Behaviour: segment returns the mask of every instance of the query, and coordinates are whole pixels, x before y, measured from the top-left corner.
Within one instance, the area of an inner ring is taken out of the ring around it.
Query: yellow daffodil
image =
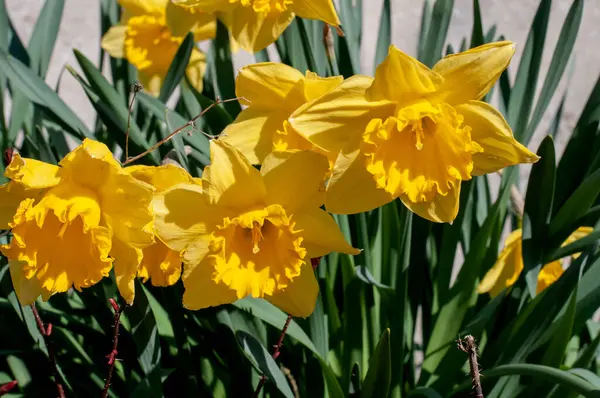
[[[498,295],[507,288],[511,286],[516,282],[524,267],[522,255],[522,229],[517,229],[509,234],[505,242],[503,249],[494,265],[486,274],[478,287],[478,294],[489,293],[492,298]],[[541,292],[546,288],[557,280],[563,274],[563,266],[561,260],[557,260],[543,266],[538,276],[537,293]],[[586,236],[594,230],[590,227],[580,227],[568,237],[562,245],[563,247],[573,242]],[[577,253],[570,257],[577,258],[581,253]]]
[[[233,302],[249,295],[266,299],[292,315],[306,317],[313,311],[319,288],[309,259],[335,251],[354,254],[359,252],[347,244],[333,219],[321,208],[324,198],[323,179],[328,169],[327,158],[311,151],[275,152],[265,158],[260,172],[254,168],[242,154],[230,145],[215,139],[211,143],[211,165],[204,170],[202,187],[189,184],[179,184],[157,195],[154,201],[155,221],[158,235],[171,249],[182,252],[184,267],[182,278],[185,288],[183,299],[184,306],[189,309],[199,309]]]
[[[30,304],[41,294],[45,300],[55,293],[64,292],[73,287],[79,290],[94,284],[107,275],[114,265],[119,291],[128,303],[132,303],[134,296],[133,283],[139,262],[137,250],[153,243],[154,237],[152,229],[153,215],[151,209],[153,188],[125,173],[106,146],[98,142],[86,139],[80,146],[70,153],[56,166],[15,155],[4,173],[11,181],[0,189],[0,199],[3,203],[1,218],[12,231],[12,240],[9,244],[0,246],[0,250],[9,260],[11,274],[16,293],[23,305]]]
[[[292,21],[295,15],[303,18],[319,20],[336,27],[341,25],[332,0],[173,0],[174,3],[183,5],[206,12],[220,12],[219,17],[229,29],[233,38],[242,48],[251,53],[264,49],[278,38]]]
[[[509,42],[496,42],[446,57],[430,69],[391,45],[387,59],[377,68],[374,79],[362,76],[351,77],[326,94],[298,109],[288,120],[296,131],[324,150],[339,153],[327,190],[326,207],[330,212],[348,214],[370,210],[399,197],[408,208],[422,217],[435,222],[452,222],[457,215],[461,182],[473,176],[493,172],[510,165],[537,161],[538,157],[514,139],[512,132],[502,115],[490,105],[480,100],[490,89],[507,66],[514,52],[514,44]]]
[[[294,131],[287,121],[288,117],[301,106],[332,90],[344,80],[341,76],[325,78],[320,77],[314,73],[307,71],[305,75],[293,68],[284,64],[267,62],[245,66],[240,70],[236,80],[236,96],[240,97],[242,103],[249,106],[241,112],[233,123],[224,130],[221,139],[235,147],[243,153],[252,164],[261,164],[265,157],[272,151],[282,151],[295,149],[306,150],[312,150],[327,156],[332,164],[338,153],[329,153],[320,149]]]
[[[216,36],[216,15],[176,5],[167,0],[119,0],[119,4],[123,7],[123,15],[119,24],[110,28],[102,39],[102,48],[115,58],[125,58],[139,70],[138,78],[146,90],[154,95],[158,95],[164,78],[182,41],[189,32],[193,32],[196,41],[205,40]],[[195,88],[202,92],[203,77],[206,67],[206,56],[199,50],[194,47],[186,72],[187,78]]]
[[[175,284],[181,275],[181,261],[179,252],[169,249],[160,239],[156,239],[155,243],[141,250],[141,262],[139,265],[137,274],[145,283],[149,278],[154,286],[169,286]],[[162,192],[174,185],[181,183],[201,185],[201,180],[197,180],[192,177],[182,168],[171,164],[167,164],[159,167],[149,166],[135,166],[127,167],[123,169],[137,179],[151,185],[155,188],[157,193]]]

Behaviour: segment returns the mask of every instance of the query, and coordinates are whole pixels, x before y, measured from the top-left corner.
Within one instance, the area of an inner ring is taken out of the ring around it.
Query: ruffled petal
[[[33,159],[27,158],[22,158],[18,153],[14,153],[11,162],[5,171],[4,176],[19,184],[23,185],[25,188],[36,189],[49,188],[57,185],[60,181],[60,168],[55,165],[50,164]]]
[[[327,211],[337,214],[353,214],[371,210],[381,206],[392,201],[396,197],[382,189],[378,188],[375,180],[372,174],[367,171],[365,164],[365,157],[358,148],[347,153],[340,153],[335,163],[332,176],[328,184],[326,193],[325,204]]]
[[[348,142],[356,139],[362,135],[370,120],[377,118],[385,119],[394,114],[395,104],[388,101],[369,102],[365,97],[365,92],[374,80],[369,77],[357,75],[350,78],[339,84],[336,88],[317,99],[302,106],[293,113],[288,120],[291,125],[297,132],[322,149],[332,152],[339,152]]]
[[[234,122],[228,125],[218,139],[227,143],[239,150],[248,160],[251,164],[261,164],[264,159],[273,149],[273,137],[277,131],[283,129],[283,124],[289,114],[281,112],[277,110],[268,110],[252,106],[243,110],[237,117]]]
[[[14,290],[21,306],[25,306],[33,304],[36,300],[43,292],[38,279],[34,277],[26,278],[24,268],[28,264],[25,262],[20,262],[16,260],[9,261],[9,268]]]
[[[250,53],[258,52],[274,42],[283,32],[292,21],[294,17],[293,12],[289,9],[280,13],[269,14],[265,13],[258,13],[251,7],[247,7],[241,6],[222,16],[223,22],[227,25],[236,41],[242,48]]]
[[[280,63],[268,62],[246,65],[241,69],[236,79],[236,95],[242,98],[241,102],[246,105],[259,106],[264,109],[273,111],[279,108],[289,114],[305,102],[304,94],[301,86],[304,79],[304,75],[296,69],[290,66]]]
[[[127,26],[125,25],[117,25],[110,28],[104,36],[102,37],[101,46],[111,57],[116,58],[124,58],[124,46],[126,34]]]
[[[270,296],[264,297],[271,303],[292,316],[305,318],[311,315],[314,310],[319,291],[319,286],[310,262],[302,264],[301,272],[299,276],[293,279],[287,288]]]
[[[441,223],[452,223],[458,214],[460,194],[460,182],[450,183],[452,187],[446,195],[438,194],[435,195],[433,200],[421,202],[412,202],[406,194],[399,197],[406,206],[413,212],[429,221]]]
[[[470,100],[479,100],[489,91],[507,67],[515,51],[514,43],[507,41],[501,41],[482,45],[464,52],[446,56],[434,66],[433,71],[444,77],[444,82],[440,90],[445,102],[452,104],[461,104]]]
[[[324,203],[325,195],[325,179],[329,170],[329,163],[326,157],[317,153],[309,151],[298,151],[294,152],[273,152],[265,158],[261,171],[267,191],[267,204],[280,204],[288,213],[293,214],[305,208],[318,208]]]
[[[443,78],[437,73],[431,70],[414,58],[406,54],[391,44],[387,58],[377,67],[372,85],[366,90],[366,98],[371,101],[389,100],[401,103],[408,103],[435,93],[443,82]]]
[[[142,250],[143,252],[143,257],[138,269],[138,275],[145,283],[149,278],[153,286],[171,286],[177,282],[181,274],[181,263],[180,252],[169,249],[162,241],[157,241],[156,243]]]
[[[154,14],[158,15],[162,13],[170,0],[118,0],[120,6],[131,16],[135,16],[145,14]]]
[[[328,213],[321,209],[317,208],[303,210],[294,214],[292,219],[296,222],[296,228],[302,231],[303,240],[302,245],[307,249],[307,258],[315,258],[323,256],[332,252],[336,252],[356,255],[360,253],[360,250],[354,248],[348,244],[335,221]]]
[[[480,175],[497,171],[508,166],[524,163],[536,163],[540,158],[517,141],[513,136],[511,128],[500,113],[489,104],[479,101],[469,101],[456,107],[457,112],[464,117],[464,124],[471,127],[471,138],[482,148],[483,152],[474,153],[472,157],[474,164],[472,175]]]
[[[224,284],[215,282],[213,278],[214,267],[209,259],[206,259],[198,264],[192,265],[186,264],[182,277],[185,288],[183,299],[183,304],[186,309],[195,310],[231,303],[237,300],[236,292]]]
[[[119,292],[128,305],[132,305],[135,297],[135,278],[137,273],[138,267],[142,260],[142,250],[133,247],[117,239],[113,239],[111,254],[111,256],[114,260],[114,265],[116,281]]]
[[[155,215],[155,227],[156,233],[165,244],[174,250],[181,251],[203,235],[209,235],[223,219],[224,215],[215,208],[211,208],[206,204],[206,200],[202,193],[202,189],[199,185],[180,184],[156,195],[153,201],[153,207]]]
[[[221,206],[243,209],[264,203],[266,198],[266,190],[263,179],[259,171],[255,169],[241,153],[229,144],[218,140],[212,140],[210,144],[211,160],[211,165],[206,167],[203,174],[203,187],[210,204],[217,204]]]
[[[300,17],[308,19],[319,20],[331,25],[336,26],[340,26],[340,21],[337,14],[332,0],[295,0],[292,4],[292,10]]]
[[[27,198],[31,198],[37,200],[40,198],[44,191],[43,189],[27,189],[22,185],[13,181],[9,181],[9,182],[0,186],[0,230],[5,230],[10,228],[9,224],[11,223],[16,212],[21,202]]]

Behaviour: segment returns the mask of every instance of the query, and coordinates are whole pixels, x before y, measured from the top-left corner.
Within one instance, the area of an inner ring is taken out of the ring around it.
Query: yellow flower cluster
[[[360,251],[348,245],[330,213],[348,214],[371,210],[398,198],[413,212],[433,222],[452,222],[457,215],[461,182],[514,164],[536,162],[538,157],[516,141],[508,124],[497,110],[481,100],[509,63],[515,49],[511,42],[494,42],[443,59],[430,69],[391,45],[388,58],[378,67],[374,78],[363,76],[322,78],[311,72],[304,74],[284,64],[262,63],[241,68],[236,83],[237,95],[244,98],[246,107],[218,139],[210,141],[211,162],[199,180],[175,165],[122,167],[104,144],[87,139],[56,166],[15,155],[5,174],[11,181],[0,187],[0,229],[12,230],[12,241],[0,249],[9,260],[14,287],[22,305],[73,288],[80,289],[94,285],[113,270],[119,291],[128,303],[133,302],[135,276],[159,286],[173,285],[181,278],[185,287],[183,303],[186,308],[199,309],[231,302],[249,296],[266,299],[294,316],[308,316],[314,308],[319,287],[310,261],[332,252],[356,254]],[[194,16],[193,8],[168,11],[177,5],[159,0],[145,2],[121,0],[127,11],[119,29],[129,61],[141,54],[137,67],[151,79],[162,77],[162,63],[150,60],[137,37],[143,24],[161,23],[155,45],[168,55],[167,47],[177,41],[169,22],[169,11]],[[497,263],[484,280],[478,291],[496,294],[514,282],[523,268],[520,258],[520,234],[512,233]],[[308,1],[240,1],[192,2],[224,4],[239,12],[275,19],[307,11],[326,12],[328,0],[310,9]],[[561,274],[555,265],[539,274],[542,288]],[[183,18],[186,33],[201,26]],[[105,45],[118,35],[114,31],[105,38]],[[154,13],[151,19],[141,13]]]

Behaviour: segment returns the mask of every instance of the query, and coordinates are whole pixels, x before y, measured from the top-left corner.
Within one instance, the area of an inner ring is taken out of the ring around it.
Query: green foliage
[[[516,167],[504,170],[498,196],[492,196],[488,176],[477,177],[462,186],[460,214],[452,225],[435,225],[412,215],[398,200],[366,214],[335,217],[347,239],[364,251],[357,257],[334,253],[322,258],[317,270],[321,291],[315,312],[308,318],[291,321],[281,351],[274,361],[270,353],[288,316],[264,300],[246,299],[221,307],[192,312],[181,308],[182,283],[162,289],[136,282],[136,302],[123,311],[115,369],[109,397],[207,396],[251,396],[262,375],[266,375],[265,397],[308,397],[437,397],[468,396],[471,387],[465,353],[456,349],[455,340],[467,333],[475,336],[480,345],[479,358],[485,397],[576,396],[597,397],[600,391],[599,364],[600,326],[591,318],[600,305],[600,256],[597,247],[600,231],[562,248],[561,244],[578,226],[597,226],[600,219],[600,83],[599,79],[570,137],[563,155],[556,154],[552,137],[544,139],[537,152],[543,159],[532,168],[524,197],[523,232],[524,272],[509,293],[492,299],[476,293],[477,284],[496,260],[505,226],[517,227],[510,193],[519,173]],[[172,150],[193,175],[198,176],[209,162],[208,137],[200,132],[217,135],[241,112],[237,101],[214,106],[216,100],[235,97],[235,76],[228,32],[220,22],[207,57],[208,67],[201,94],[185,81],[185,68],[194,45],[192,34],[183,41],[157,98],[140,92],[130,111],[130,88],[135,80],[135,69],[122,60],[110,59],[110,77],[75,49],[79,72],[67,65],[98,115],[91,131],[44,80],[64,8],[64,1],[46,0],[28,46],[21,42],[6,11],[4,0],[0,0],[0,125],[2,151],[18,144],[21,154],[56,164],[73,143],[89,137],[102,141],[124,158],[126,131],[130,133],[130,157],[139,154],[211,106],[211,110],[175,138],[140,160],[155,165]],[[112,350],[113,310],[107,299],[117,297],[114,281],[106,280],[81,292],[73,290],[36,305],[43,320],[54,324],[52,337],[58,368],[68,396],[99,396],[107,373],[107,354]],[[562,28],[548,72],[542,82],[540,67],[552,1],[541,0],[512,86],[506,72],[500,79],[501,106],[519,141],[527,145],[545,113],[570,60],[583,12],[584,0],[574,0]],[[48,362],[48,353],[30,307],[20,307],[14,292],[6,259],[0,256],[0,384],[16,379],[20,385],[8,396],[53,396],[55,391]],[[308,68],[324,75],[360,73],[362,1],[340,0],[338,9],[346,36],[334,36],[332,54],[325,50],[322,22],[297,19],[276,42],[279,59],[303,71]],[[430,67],[442,57],[454,1],[424,2],[418,48],[418,58]],[[537,275],[543,264],[582,251],[557,282],[536,296]],[[494,26],[487,30],[479,9],[487,4],[474,0],[474,27],[461,47],[478,45],[501,37]],[[383,61],[392,38],[391,1],[384,0],[374,63]],[[115,0],[103,0],[100,4],[102,34],[120,18]],[[562,115],[564,96],[550,132],[556,131]],[[270,59],[265,50],[256,55],[257,61]],[[4,102],[7,94],[13,105],[8,115]]]

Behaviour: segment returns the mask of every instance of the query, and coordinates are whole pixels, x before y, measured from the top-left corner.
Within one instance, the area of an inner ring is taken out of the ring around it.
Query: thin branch
[[[132,91],[133,95],[129,106],[127,126],[126,134],[125,153],[125,159],[129,159],[129,154],[128,145],[130,130],[130,125],[131,115],[133,111],[133,106],[138,92],[140,92],[143,88],[143,87],[140,82],[136,80],[133,85],[132,87]]]
[[[474,338],[472,335],[468,335],[463,339],[458,338],[457,343],[458,349],[468,354],[469,358],[470,374],[472,382],[472,386],[475,398],[484,398],[484,397],[480,380],[481,375],[479,369],[479,365],[477,359],[477,346]]]
[[[170,140],[185,129],[190,126],[195,129],[194,122],[199,118],[206,114],[206,113],[217,105],[239,100],[243,97],[236,97],[230,99],[224,100],[220,100],[218,97],[215,102],[214,102],[204,109],[201,113],[197,115],[189,121],[172,132],[166,137],[162,140],[154,145],[149,149],[140,154],[130,158],[127,155],[125,161],[123,165],[129,164],[141,158],[150,153],[162,145]],[[207,136],[211,137],[210,135],[206,134]]]
[[[102,398],[107,398],[111,382],[115,364],[118,353],[118,343],[120,323],[120,318],[125,306],[119,307],[114,299],[110,298],[109,301],[113,308],[115,312],[114,316],[113,333],[113,346],[111,352],[107,355],[109,368],[107,376],[105,381],[105,385],[102,394]]]
[[[292,315],[288,315],[285,323],[273,353],[272,356],[273,359],[276,360],[280,354],[280,350],[282,346],[284,338],[287,332],[287,330],[292,320]],[[265,383],[266,383],[267,377],[263,374],[260,380],[253,395],[253,398],[257,398]]]
[[[43,337],[44,343],[47,349],[49,362],[51,367],[51,371],[57,391],[58,397],[65,398],[65,394],[64,389],[61,383],[61,379],[58,370],[55,354],[54,348],[52,342],[50,338],[52,331],[52,324],[50,323],[45,327],[37,310],[34,302],[30,306],[37,324],[39,330]]]
[[[18,385],[18,381],[14,380],[0,386],[0,396],[4,395],[8,393],[12,390]]]

